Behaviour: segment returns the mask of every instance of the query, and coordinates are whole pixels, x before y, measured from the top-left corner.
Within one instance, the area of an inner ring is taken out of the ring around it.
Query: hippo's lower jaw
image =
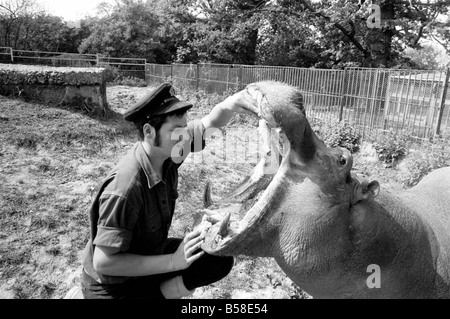
[[[253,240],[258,240],[254,232],[258,232],[258,223],[263,217],[274,198],[281,183],[290,149],[290,141],[282,134],[271,114],[263,106],[264,95],[251,87],[247,90],[251,96],[257,100],[260,107],[250,110],[260,118],[259,128],[264,144],[262,157],[260,161],[255,167],[251,175],[241,185],[219,204],[210,206],[205,209],[201,224],[197,226],[204,232],[205,241],[201,248],[210,254],[221,255],[232,255],[241,254],[254,255],[247,250]],[[205,203],[211,203],[209,186],[205,191]],[[258,251],[257,253],[260,257],[264,252]]]

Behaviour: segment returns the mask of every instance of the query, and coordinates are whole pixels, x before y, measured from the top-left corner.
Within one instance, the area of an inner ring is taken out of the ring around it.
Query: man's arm
[[[253,109],[257,107],[257,103],[255,99],[251,97],[247,90],[243,90],[233,95],[228,97],[223,101],[215,106],[208,115],[201,119],[202,122],[205,129],[212,128],[219,128],[226,125],[230,120],[235,113],[242,113],[252,115],[256,115],[248,109]]]
[[[174,254],[148,256],[121,252],[118,248],[99,246],[95,246],[93,260],[94,270],[101,274],[112,276],[145,276],[170,272],[186,269],[196,260],[202,256],[204,252],[195,253],[200,247],[203,242],[204,237],[202,237],[200,231],[195,231],[186,235],[186,236]]]

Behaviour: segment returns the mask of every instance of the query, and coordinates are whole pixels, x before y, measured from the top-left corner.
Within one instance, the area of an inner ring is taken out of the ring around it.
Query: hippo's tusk
[[[210,187],[211,182],[209,181],[207,181],[203,195],[203,202],[204,208],[207,208],[213,205],[213,202],[211,196],[211,185]]]
[[[225,237],[228,235],[228,231],[229,223],[231,217],[231,213],[229,212],[228,212],[223,220],[222,220],[218,234],[223,237]]]

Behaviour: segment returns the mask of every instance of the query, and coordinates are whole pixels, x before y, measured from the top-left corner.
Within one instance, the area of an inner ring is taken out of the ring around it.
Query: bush
[[[450,151],[445,149],[445,141],[436,141],[435,143],[431,143],[428,145],[424,145],[425,150],[411,152],[405,160],[401,164],[402,173],[399,179],[399,181],[403,186],[412,187],[419,183],[421,179],[433,170],[450,165]]]
[[[146,81],[142,79],[134,77],[128,76],[130,77],[124,77],[120,75],[116,77],[113,82],[114,85],[121,85],[137,87],[146,87],[147,85]]]
[[[381,136],[377,138],[373,145],[377,153],[379,160],[384,163],[386,167],[392,167],[399,160],[404,158],[408,153],[407,144],[408,146],[409,136],[402,134],[397,134],[393,131],[389,131],[388,133]]]
[[[325,123],[319,120],[312,120],[311,125],[313,129],[325,143],[330,147],[342,147],[348,149],[352,153],[359,151],[361,142],[361,136],[350,124],[343,122]]]
[[[114,82],[115,79],[120,76],[120,73],[118,68],[113,67],[109,65],[104,65],[106,66],[102,66],[105,70],[104,75],[105,73],[105,79],[107,83],[112,82]]]

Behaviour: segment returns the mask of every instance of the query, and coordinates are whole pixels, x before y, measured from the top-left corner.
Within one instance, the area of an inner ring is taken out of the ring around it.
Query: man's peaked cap
[[[164,83],[145,95],[132,107],[123,114],[124,120],[135,123],[142,123],[151,118],[158,115],[171,113],[183,109],[189,110],[193,105],[187,102],[179,100],[175,95],[174,89],[170,83]]]

